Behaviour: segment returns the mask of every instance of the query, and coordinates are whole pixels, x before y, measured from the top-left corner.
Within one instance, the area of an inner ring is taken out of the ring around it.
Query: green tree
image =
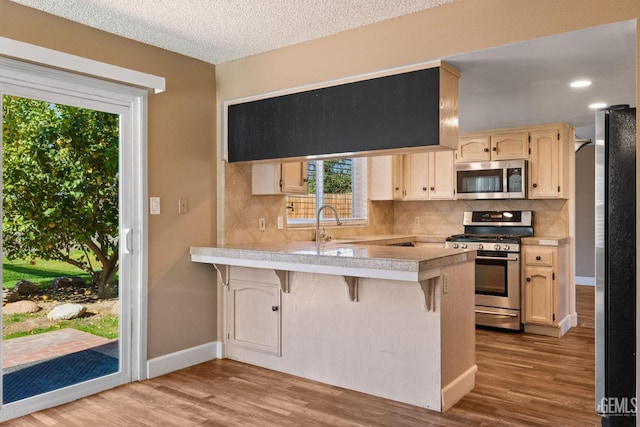
[[[81,108],[10,96],[3,96],[3,254],[10,259],[29,259],[62,260],[88,273],[102,298],[114,296],[116,288],[114,279],[118,269],[118,171],[119,115]]]
[[[352,177],[351,173],[352,167],[352,159],[347,158],[342,159],[326,160],[322,162],[323,166],[323,182],[324,194],[343,194],[352,192]],[[317,163],[310,163],[309,169],[311,173],[309,175],[308,192],[311,194],[316,192],[316,167]]]

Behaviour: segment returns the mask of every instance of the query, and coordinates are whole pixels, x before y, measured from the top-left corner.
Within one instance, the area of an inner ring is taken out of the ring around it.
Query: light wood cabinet
[[[277,284],[258,282],[234,278],[232,273],[229,283],[227,298],[227,345],[240,347],[254,351],[269,354],[280,355],[281,343],[281,297],[280,286]]]
[[[555,336],[562,336],[570,327],[569,311],[568,266],[568,244],[558,245],[559,246],[527,245],[522,245],[523,266],[522,283],[523,293],[522,316],[526,332]]]
[[[531,132],[531,155],[529,165],[529,199],[564,198],[568,198],[568,179],[569,171],[567,145],[568,131],[565,127],[535,130]]]
[[[459,138],[459,144],[456,157],[457,162],[488,161],[490,160],[491,156],[490,136],[486,135],[480,136],[467,136]]]
[[[454,162],[453,151],[436,151],[438,152],[415,153],[403,155],[372,157],[369,164],[369,196],[371,200],[453,200],[455,196],[454,185]]]
[[[529,132],[516,132],[514,133],[508,133],[493,135],[491,137],[491,160],[527,159],[529,156]]]
[[[252,165],[252,195],[259,195],[296,194],[307,194],[307,162],[294,162],[290,163],[258,163]]]
[[[467,135],[459,137],[459,146],[456,155],[456,162],[470,162],[521,159],[527,159],[529,156],[529,133],[526,131],[521,131],[491,134],[489,130],[476,135]]]

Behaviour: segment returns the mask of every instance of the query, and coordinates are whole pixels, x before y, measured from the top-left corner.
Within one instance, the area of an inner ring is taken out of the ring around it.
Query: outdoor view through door
[[[119,372],[121,368],[120,360],[119,217],[119,149],[121,126],[119,114],[9,95],[2,95],[3,132],[2,137],[2,217],[3,281],[2,404],[7,404]]]

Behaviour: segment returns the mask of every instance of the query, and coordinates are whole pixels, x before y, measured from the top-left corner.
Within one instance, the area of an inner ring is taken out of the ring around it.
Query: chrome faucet
[[[320,234],[319,230],[320,222],[320,215],[322,211],[326,208],[332,210],[335,216],[337,226],[343,225],[336,210],[333,206],[329,205],[323,205],[317,210],[316,223],[315,236],[315,240],[318,244],[320,241]]]

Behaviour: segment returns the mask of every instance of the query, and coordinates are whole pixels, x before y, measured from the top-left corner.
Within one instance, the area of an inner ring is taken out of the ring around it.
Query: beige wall
[[[576,231],[575,251],[576,263],[576,276],[595,278],[595,165],[595,145],[591,144],[583,147],[576,153],[575,177],[576,183],[576,217],[575,221]]]
[[[0,0],[0,36],[9,38],[104,62],[166,77],[167,92],[149,97],[148,180],[149,195],[161,197],[163,210],[161,215],[149,217],[148,357],[152,358],[212,341],[216,339],[216,296],[211,269],[204,265],[194,265],[189,261],[188,246],[215,242],[215,174],[214,149],[216,129],[213,118],[215,114],[215,66],[102,32],[24,7],[5,0]],[[177,197],[188,197],[190,212],[185,215],[177,215]]]
[[[640,14],[640,3],[635,0],[620,0],[606,4],[599,0],[541,0],[533,2],[528,0],[459,0],[454,3],[312,41],[219,65],[216,69],[219,101],[269,92],[405,65],[434,60],[447,56],[619,21],[637,18]],[[463,210],[512,208],[531,209],[536,212],[536,234],[543,236],[567,236],[570,232],[568,204],[562,201],[499,202],[399,202],[380,205],[373,203],[375,217],[384,222],[379,226],[388,229],[389,212],[393,213],[394,231],[400,233],[420,233],[446,235],[461,231],[461,219]],[[274,231],[257,232],[257,218],[264,215],[275,228],[276,217],[284,214],[283,197],[267,196],[251,197],[244,192],[249,178],[248,169],[226,164],[227,189],[233,188],[233,196],[220,194],[220,241],[233,242],[272,239],[308,239],[311,233]],[[368,233],[367,229],[339,229],[333,235]],[[225,179],[225,165],[221,163],[219,169],[220,183]],[[420,226],[414,226],[414,216],[421,216]],[[244,176],[236,174],[236,170],[244,170]]]

